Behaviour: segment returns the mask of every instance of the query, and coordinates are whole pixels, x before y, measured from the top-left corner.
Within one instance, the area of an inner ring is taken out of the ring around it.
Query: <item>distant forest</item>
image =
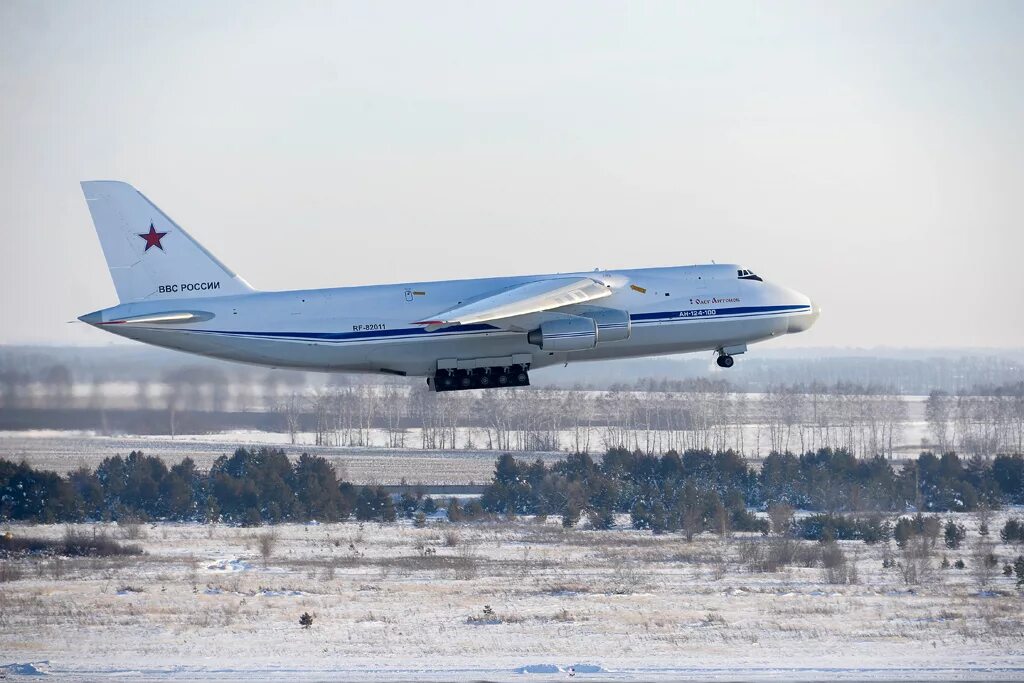
[[[755,347],[728,372],[715,368],[710,354],[702,354],[570,364],[533,373],[533,385],[543,388],[586,388],[607,390],[653,379],[670,383],[700,379],[728,380],[737,392],[763,392],[776,385],[847,384],[885,387],[889,392],[904,395],[926,395],[933,390],[967,394],[975,388],[1024,382],[1024,350],[941,349],[859,350],[829,349],[779,350],[769,345]],[[309,373],[267,369],[208,359],[141,345],[120,344],[102,347],[56,347],[0,346],[0,396],[12,397],[23,393],[33,383],[52,381],[88,385],[116,382],[150,384],[198,381],[214,386],[300,387],[324,383],[341,386],[371,382],[422,385],[423,380]]]
[[[885,458],[859,459],[842,450],[823,449],[802,454],[772,453],[757,470],[735,452],[696,450],[655,456],[623,449],[611,449],[598,460],[579,453],[553,464],[519,461],[508,453],[497,459],[493,477],[480,499],[437,501],[414,487],[395,497],[381,487],[359,486],[338,480],[333,467],[324,458],[304,454],[292,462],[280,448],[239,449],[230,456],[221,456],[207,472],[199,471],[189,458],[168,468],[161,459],[137,452],[105,459],[95,470],[81,468],[65,476],[0,459],[0,520],[50,523],[107,520],[130,522],[164,520],[258,525],[262,523],[357,520],[392,522],[402,516],[422,521],[442,508],[450,521],[469,521],[499,515],[560,515],[565,526],[574,526],[584,515],[594,528],[611,528],[616,513],[629,513],[634,527],[662,531],[743,530],[767,532],[767,522],[748,510],[787,507],[837,514],[965,511],[1024,503],[1024,459],[1020,455],[962,459],[951,452],[940,456],[927,452],[895,469]]]
[[[483,448],[497,451],[600,452],[617,447],[652,454],[676,450],[733,450],[758,457],[771,451],[846,450],[859,457],[888,456],[907,446],[974,455],[1024,452],[1024,380],[1009,381],[1021,371],[1009,358],[1002,384],[980,383],[993,374],[985,358],[937,359],[929,371],[953,372],[961,386],[971,377],[970,388],[952,392],[937,388],[924,390],[928,400],[906,400],[899,363],[914,367],[919,361],[900,359],[846,359],[875,368],[873,384],[856,383],[839,379],[844,373],[822,372],[833,381],[795,382],[800,373],[751,393],[742,373],[717,373],[711,378],[639,380],[601,390],[536,388],[433,395],[422,382],[391,378],[286,374],[215,362],[168,366],[161,374],[149,369],[128,382],[136,350],[132,349],[124,368],[98,365],[37,351],[35,355],[0,349],[0,430],[71,429],[130,434],[184,434],[249,429],[287,433],[295,444],[301,431],[318,446],[377,446],[432,449]],[[926,443],[919,427],[907,441],[910,423],[927,423]],[[936,387],[951,384],[935,375]],[[843,359],[825,358],[820,363],[836,363]],[[81,384],[84,375],[98,384]]]

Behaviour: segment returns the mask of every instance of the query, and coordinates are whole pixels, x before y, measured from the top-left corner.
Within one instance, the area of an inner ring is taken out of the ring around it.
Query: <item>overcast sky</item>
[[[0,16],[0,343],[100,344],[115,338],[67,319],[118,303],[78,183],[85,178],[130,181],[255,287],[267,290],[709,262],[734,262],[811,295],[825,310],[816,327],[776,346],[1024,346],[1024,3],[568,3],[5,2]]]

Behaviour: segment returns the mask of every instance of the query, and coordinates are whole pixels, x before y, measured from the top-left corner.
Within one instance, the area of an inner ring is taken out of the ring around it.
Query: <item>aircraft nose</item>
[[[815,304],[813,300],[807,299],[810,306],[809,312],[793,316],[789,318],[788,333],[804,332],[814,325],[820,315],[821,310],[819,306]]]

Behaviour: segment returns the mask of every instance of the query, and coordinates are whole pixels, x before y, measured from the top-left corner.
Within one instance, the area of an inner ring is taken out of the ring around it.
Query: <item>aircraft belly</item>
[[[451,334],[390,340],[338,341],[271,339],[241,334],[224,335],[210,332],[118,327],[110,330],[123,336],[151,344],[202,355],[249,363],[324,371],[386,372],[401,373],[413,376],[425,376],[433,373],[439,358],[462,358],[495,357],[534,352],[538,349],[528,344],[524,333],[495,332],[491,333]]]
[[[365,346],[358,344],[341,347],[306,341],[286,341],[234,335],[228,337],[222,335],[188,331],[141,329],[117,329],[120,335],[151,344],[202,355],[241,362],[281,367],[322,370],[373,371],[378,369],[368,360]]]
[[[515,354],[540,354],[539,348],[528,344],[525,332],[495,332],[488,333],[439,335],[400,341],[365,343],[369,359],[375,370],[399,371],[414,376],[432,375],[436,369],[438,360],[453,358],[462,360],[511,356]]]

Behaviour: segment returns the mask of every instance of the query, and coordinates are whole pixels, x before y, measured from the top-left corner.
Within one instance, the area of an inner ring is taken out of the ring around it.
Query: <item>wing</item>
[[[454,325],[461,325],[486,322],[550,310],[573,304],[581,304],[611,295],[613,291],[610,286],[588,277],[571,277],[567,278],[555,278],[524,283],[444,311],[428,320],[419,321],[412,324],[426,325],[428,330]]]

